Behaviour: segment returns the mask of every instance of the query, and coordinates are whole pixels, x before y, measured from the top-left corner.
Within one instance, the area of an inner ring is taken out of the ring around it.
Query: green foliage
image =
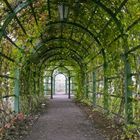
[[[138,140],[140,137],[140,128],[139,130],[138,126],[134,125],[129,124],[131,125],[127,125],[123,127],[123,133],[121,137],[121,140],[126,140],[124,139],[129,140]]]
[[[93,106],[92,101],[89,97],[89,99],[87,98],[83,98],[83,96],[81,97],[82,96],[77,96],[77,93],[75,96],[75,101],[81,103],[86,106]]]
[[[14,81],[13,83],[14,75],[14,71],[17,67],[21,70],[20,77],[20,102],[21,110],[27,114],[36,110],[36,107],[42,99],[43,95],[43,78],[45,69],[49,70],[47,75],[51,75],[52,70],[57,65],[65,66],[69,69],[72,69],[71,76],[74,72],[74,79],[76,91],[75,95],[76,99],[88,105],[91,105],[93,87],[92,86],[92,77],[88,77],[87,83],[85,83],[85,73],[90,75],[90,72],[96,71],[96,100],[97,104],[104,109],[104,100],[108,101],[111,107],[107,107],[109,111],[120,115],[125,119],[125,105],[132,103],[132,107],[134,120],[139,126],[140,120],[139,116],[140,108],[139,100],[140,96],[140,80],[139,76],[140,70],[140,46],[140,37],[139,32],[140,28],[139,24],[140,18],[140,12],[139,0],[112,0],[108,1],[98,0],[71,0],[63,1],[69,8],[69,12],[68,17],[65,21],[61,22],[59,17],[58,6],[59,0],[50,1],[50,5],[44,0],[35,1],[33,0],[31,4],[27,4],[29,1],[15,0],[8,0],[11,7],[10,9],[4,0],[0,2],[0,76],[0,102],[2,102],[2,96],[13,94]],[[124,55],[130,66],[131,72],[127,76],[124,70],[125,66],[124,59]],[[125,86],[128,86],[128,90],[132,91],[132,95],[130,103],[125,95]],[[130,139],[134,138],[128,128],[124,130]],[[89,99],[85,99],[84,95],[85,91],[86,86],[89,97]],[[127,85],[127,81],[132,79],[131,85]],[[13,12],[17,12],[15,17]]]
[[[82,99],[80,102],[85,105],[88,106],[92,106],[92,101],[89,99]]]
[[[37,112],[38,110],[38,108],[41,104],[43,102],[46,100],[47,102],[47,98],[41,95],[32,95],[26,96],[24,95],[20,97],[20,111],[25,113],[26,114],[32,114]]]

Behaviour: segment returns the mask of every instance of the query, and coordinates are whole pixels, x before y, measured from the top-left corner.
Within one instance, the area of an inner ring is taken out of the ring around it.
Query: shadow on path
[[[90,121],[90,120],[87,119],[85,114],[82,112],[80,108],[75,105],[72,100],[69,99],[68,100],[66,95],[62,95],[60,96],[56,95],[55,97],[54,95],[54,99],[49,101],[49,105],[46,112],[42,115],[40,117],[38,121],[34,126],[31,133],[25,140],[104,140],[103,136],[97,133],[95,129],[92,125]]]

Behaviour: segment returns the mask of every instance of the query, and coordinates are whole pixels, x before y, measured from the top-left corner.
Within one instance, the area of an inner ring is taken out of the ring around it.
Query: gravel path
[[[47,110],[47,112],[42,115],[41,116],[36,124],[35,124],[31,133],[25,140],[104,140],[103,136],[97,133],[95,129],[91,124],[91,122],[87,119],[86,115],[82,112],[80,108],[75,105],[72,101],[63,96],[63,98],[54,97],[54,99],[52,100],[50,100],[49,106]]]

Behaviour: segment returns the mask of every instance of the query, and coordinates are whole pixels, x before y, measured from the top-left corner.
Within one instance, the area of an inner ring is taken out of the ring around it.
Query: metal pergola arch
[[[57,21],[55,22],[51,22],[45,25],[47,26],[51,26],[49,25],[53,26],[51,25],[64,24],[71,25],[82,29],[82,30],[92,36],[93,38],[97,43],[97,44],[101,44],[97,37],[89,30],[81,25],[75,22],[63,21]]]
[[[127,1],[128,0],[124,0],[121,4],[120,6],[116,11],[114,15],[113,12],[110,12],[112,11],[99,1],[95,1],[97,0],[93,1],[95,0],[92,1],[101,7],[114,19],[115,19],[116,22],[117,20],[116,24],[117,22],[118,24],[118,20],[113,16],[116,16],[117,14],[125,4]],[[21,11],[21,10],[25,8],[33,2],[35,1],[28,1],[19,5],[22,5],[16,8],[18,9],[14,10],[15,11],[15,15],[14,13],[13,17],[16,16],[17,13]],[[72,24],[74,26],[75,25],[81,27],[85,30],[89,32],[91,35],[91,31],[90,33],[86,28],[84,28],[80,25],[75,24],[77,23],[65,22],[68,24]],[[10,22],[10,18],[9,21],[7,17],[7,22],[4,23],[4,25],[7,25],[5,26],[3,26],[3,27],[1,31],[5,31],[3,29],[7,27],[6,26],[8,25],[8,22]],[[100,43],[99,42],[95,36],[94,35],[94,39],[96,40],[96,42]],[[32,12],[35,17],[33,10],[32,11]],[[53,23],[48,23],[51,24],[55,24]],[[7,6],[8,4],[6,0]],[[11,19],[12,21],[12,18]]]
[[[77,68],[78,66],[80,70],[81,69],[81,65],[79,65],[75,59],[71,59],[63,58],[64,59],[59,58],[59,59],[54,57],[53,58],[45,59],[40,63],[40,69],[45,69],[45,67],[51,63],[53,63],[53,67],[55,67],[57,62],[58,64],[59,62],[59,66],[60,64],[65,65],[65,63],[70,63],[69,66]]]
[[[63,56],[60,56],[60,52],[57,52],[47,57],[46,55],[45,57],[43,58],[49,61],[51,60],[48,60],[53,58],[53,57],[57,60],[61,59],[60,60],[66,59],[69,60],[70,59],[74,59],[81,67],[83,65],[81,61],[79,61],[80,59],[75,56],[76,57],[69,55],[71,56],[66,57],[62,55]]]
[[[43,42],[39,44],[38,45],[38,49],[37,47],[36,51],[40,51],[38,50],[45,45],[46,43],[46,46],[49,42],[53,42],[54,41],[55,42],[64,41],[69,43],[69,41],[71,45],[72,44],[76,45],[76,49],[80,48],[83,49],[84,52],[89,54],[89,53],[86,47],[84,47],[86,46],[82,44],[76,40],[64,37],[52,37],[52,38],[45,40],[43,40]]]
[[[66,80],[68,80],[68,88],[69,86],[68,91],[69,89],[68,94],[68,98],[70,99],[71,98],[70,87],[70,79],[71,75],[69,70],[64,66],[56,66],[58,67],[54,67],[52,71],[51,75],[52,79],[51,77],[52,82],[54,78],[55,79],[56,75],[58,75],[60,73],[61,73],[66,77]],[[57,74],[54,73],[56,69],[57,70],[58,69],[59,71],[59,68],[63,68],[67,71],[66,74],[66,75],[65,74],[66,73],[62,73],[62,72],[64,71],[60,70]],[[53,89],[52,91],[53,87],[53,82],[50,83],[52,84],[51,87],[52,87],[51,92],[51,98],[53,98]],[[67,78],[66,76],[67,74],[68,72],[68,74]]]
[[[121,4],[120,6],[116,11],[114,15],[113,11],[112,13],[110,9],[106,7],[106,6],[99,1],[94,0],[92,1],[101,7],[114,19],[115,19],[116,22],[117,20],[116,24],[117,22],[118,24],[118,20],[114,17],[118,14],[116,13],[120,13],[119,12],[124,5],[126,4],[128,0],[124,0]],[[15,14],[16,14],[22,10],[24,8],[29,5],[33,2],[35,1],[28,1],[26,2],[19,5],[21,6],[17,7],[16,11],[15,9]],[[4,31],[4,27],[5,27],[7,26],[3,26],[2,30],[0,31]],[[4,25],[7,25],[6,24],[6,22],[8,26],[8,24],[6,21]],[[33,11],[32,11],[34,16],[35,16]],[[10,22],[10,20],[6,20],[9,22]],[[50,3],[49,1],[48,3]],[[15,16],[14,14],[13,16]]]
[[[70,70],[64,66],[60,64],[60,65],[53,68],[51,75],[53,75],[54,71],[57,69],[62,68],[66,70],[68,72],[66,73],[68,77],[69,76],[72,74],[70,74]]]
[[[47,56],[48,58],[51,57],[51,53],[54,53],[54,50],[59,51],[57,53],[58,55],[60,51],[63,50],[69,51],[69,53],[73,53],[73,55],[76,55],[79,60],[82,61],[83,57],[83,56],[79,54],[76,50],[65,46],[57,46],[55,47],[53,46],[44,50],[46,51],[42,53],[44,54],[38,54],[36,59],[35,57],[35,60],[34,60],[33,56],[32,58],[34,61],[38,60],[40,60],[45,57]],[[64,54],[61,55],[64,55],[65,58],[65,51]]]
[[[54,85],[55,82],[53,82],[55,78],[54,79],[54,74],[55,76],[57,75],[53,73],[55,72],[53,71],[58,70],[58,74],[57,72],[58,75],[60,73],[65,75],[66,79],[66,84],[65,82],[66,86],[66,88],[65,86],[66,90],[68,90],[68,98],[71,98],[71,92],[70,88],[71,88],[70,84],[70,80],[72,75],[71,70],[61,63],[57,66],[55,66],[55,65],[51,67],[46,67],[45,65],[45,71],[48,71],[49,69],[50,73],[51,74],[49,74],[51,78],[51,99],[53,99],[53,95],[54,89],[55,88]],[[67,86],[68,83],[68,88]],[[67,93],[67,91],[65,92]]]
[[[4,26],[3,26],[1,31],[4,31],[7,26],[9,23],[16,15],[17,14],[22,10],[28,6],[36,0],[28,0],[18,5],[19,6],[14,9],[14,10],[9,7],[10,5],[7,0],[4,0],[4,1],[10,9],[12,13],[10,16],[9,14],[9,16],[6,21],[5,20]],[[123,1],[115,14],[108,8],[99,0],[91,0],[95,3],[110,15],[110,18],[111,16],[113,20],[114,18],[114,22],[115,20],[117,26],[120,24],[118,19],[116,18],[116,14],[118,13],[128,0],[125,0]],[[34,16],[34,12],[32,10],[32,12]],[[1,33],[0,38],[2,34],[3,33]],[[50,6],[49,9],[47,10],[50,10]],[[50,3],[49,1],[48,3]]]
[[[70,66],[77,71],[83,69],[83,76],[87,77],[86,82],[88,81],[88,74],[90,74],[91,70],[93,71],[93,86],[95,90],[97,82],[100,86],[99,80],[98,78],[96,82],[96,76],[99,77],[98,72],[103,75],[103,82],[105,86],[103,98],[104,102],[104,109],[108,109],[109,107],[108,97],[112,95],[109,92],[108,84],[108,80],[113,79],[114,75],[112,74],[118,74],[117,72],[121,69],[124,77],[122,85],[124,85],[124,104],[125,116],[126,122],[131,122],[133,117],[134,112],[132,108],[134,103],[132,103],[134,97],[132,92],[130,88],[132,85],[132,78],[139,75],[139,63],[137,62],[135,66],[131,63],[130,55],[133,51],[137,61],[140,59],[138,54],[140,46],[139,45],[138,34],[134,39],[136,40],[131,40],[131,34],[133,36],[133,28],[137,26],[137,30],[139,25],[140,21],[139,13],[135,12],[131,15],[127,15],[127,11],[132,13],[131,6],[128,0],[120,0],[119,4],[115,5],[116,0],[110,1],[112,2],[98,0],[84,1],[78,0],[76,4],[75,1],[65,1],[70,4],[71,12],[67,20],[63,21],[59,21],[58,14],[56,10],[57,1],[41,0],[46,7],[47,14],[46,19],[41,21],[39,18],[44,13],[38,7],[37,0],[27,0],[21,3],[18,0],[19,4],[15,6],[8,2],[8,0],[3,0],[3,3],[6,3],[5,8],[8,8],[6,15],[2,16],[2,21],[0,25],[0,64],[3,64],[4,68],[3,67],[1,77],[5,77],[10,79],[13,75],[14,72],[12,71],[12,76],[8,75],[2,75],[4,73],[8,73],[11,69],[5,66],[7,64],[12,67],[11,62],[13,63],[15,68],[17,67],[15,74],[15,91],[15,95],[18,96],[19,89],[18,89],[20,70],[22,73],[22,67],[26,72],[26,67],[30,66],[29,67],[29,81],[33,82],[32,81],[34,73],[34,69],[39,74],[35,77],[41,82],[41,74],[44,70],[46,65],[51,63],[55,65],[65,61],[64,64],[74,64],[74,66]],[[112,68],[109,62],[115,63],[115,54],[123,63],[123,66],[118,66],[122,68],[115,69],[115,64],[113,68],[115,72],[109,74],[112,75],[111,79],[108,75],[108,70]],[[27,27],[24,21],[25,19],[27,22],[29,14],[32,19],[32,22],[34,22],[32,30],[36,29],[37,33],[34,37],[32,31],[30,34],[28,31],[31,26]],[[14,52],[8,53],[5,51],[1,51],[1,45],[5,50],[8,48],[3,42],[7,41],[11,42],[10,43],[11,49]],[[82,19],[82,11],[79,7],[78,12],[79,13],[75,13],[73,3],[77,5],[78,2],[84,10],[86,17],[83,15]],[[17,33],[18,33],[17,40],[11,39],[8,35],[17,30],[14,28],[18,26]],[[40,40],[42,34],[44,34],[45,39],[41,40],[41,44],[33,45],[36,44],[36,40]],[[15,58],[17,52],[16,49],[18,49],[22,54],[22,59],[20,55]],[[93,91],[93,97],[96,105],[96,90]],[[56,29],[56,34],[49,32],[49,28],[52,29]],[[64,46],[65,41],[74,46]],[[27,13],[28,17],[22,15],[24,10]],[[62,46],[58,44],[56,40],[64,43]],[[96,66],[92,69],[92,67],[88,69],[92,64]],[[13,22],[15,22],[15,27],[11,27]],[[21,37],[24,33],[23,39],[22,41]],[[34,56],[35,60],[33,62],[32,60]],[[42,49],[41,50],[40,54],[38,49]],[[134,2],[138,2],[138,0],[134,0]],[[112,5],[114,9],[110,9]],[[46,49],[42,48],[46,45]],[[118,44],[118,49],[114,48],[117,46]],[[22,47],[24,44],[26,48]],[[26,41],[29,40],[30,44]],[[133,16],[130,19],[129,16]],[[98,69],[100,64],[100,69],[102,70]],[[18,113],[18,108],[16,108],[16,109]],[[111,51],[109,50],[111,47]],[[116,55],[116,53],[120,55]]]
[[[103,4],[99,1],[95,1],[97,0],[93,1],[95,0],[92,1],[101,7],[114,19],[116,20],[114,21],[118,21],[116,22],[117,24],[118,22],[119,21],[115,18],[114,14],[115,16],[123,6],[124,5],[126,4],[124,3],[128,2],[124,0],[122,4],[120,6],[115,14],[112,13],[110,9],[109,9]],[[18,7],[17,10],[14,11],[16,11],[14,15],[13,16],[13,17],[24,8],[25,8],[33,2],[34,1],[28,1],[19,5],[22,5]],[[3,26],[2,30],[3,32],[6,27],[8,24],[8,22],[10,22],[10,20],[6,20],[9,21],[4,23],[6,24],[3,25],[7,25],[5,26]],[[33,10],[32,11],[34,16],[35,16]],[[96,42],[97,40],[95,36]]]
[[[69,44],[65,44],[59,43],[61,41],[59,40],[55,42],[58,43],[54,45],[52,42],[52,44],[48,44],[48,46],[44,45],[43,47],[42,45],[42,50],[38,50],[38,54],[37,55],[38,57],[45,53],[46,53],[50,50],[54,49],[56,45],[56,48],[59,48],[57,47],[62,48],[75,51],[77,54],[81,55],[81,57],[88,55],[86,51],[85,53],[85,50],[84,50],[78,46],[71,45],[67,42],[65,42]],[[33,54],[33,57],[35,55],[36,57],[36,54]]]
[[[59,56],[59,54],[57,54],[55,55],[43,60],[44,62],[47,61],[45,62],[50,62],[59,61],[57,62],[62,61],[72,62],[73,65],[74,63],[78,65],[75,66],[79,66],[77,67],[81,68],[83,67],[83,64],[80,62],[76,62],[78,61],[74,58],[69,58],[71,57],[67,58],[66,57],[64,58]]]

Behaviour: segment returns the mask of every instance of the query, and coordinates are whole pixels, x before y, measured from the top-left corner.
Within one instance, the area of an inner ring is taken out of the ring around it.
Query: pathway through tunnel
[[[46,112],[42,115],[40,117],[38,121],[33,127],[31,134],[26,138],[23,140],[104,140],[104,138],[101,134],[97,133],[94,127],[90,121],[88,120],[86,116],[77,105],[76,107],[75,103],[71,100],[73,99],[67,99],[65,94],[60,96],[58,94],[56,99],[55,97],[52,101],[50,98],[49,103],[49,105]]]

